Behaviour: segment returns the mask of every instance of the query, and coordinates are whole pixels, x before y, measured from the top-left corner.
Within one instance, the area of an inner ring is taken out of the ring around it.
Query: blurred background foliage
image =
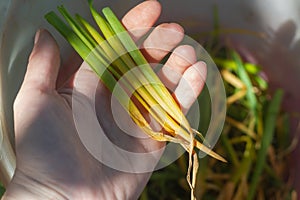
[[[289,115],[281,110],[281,102],[284,91],[278,90],[272,93],[268,89],[268,83],[264,78],[263,66],[259,66],[247,62],[225,42],[220,41],[219,36],[222,31],[219,27],[217,7],[213,10],[214,18],[214,30],[208,33],[200,33],[192,38],[200,42],[205,38],[203,45],[218,67],[223,79],[227,97],[227,111],[225,124],[220,138],[213,150],[226,158],[229,163],[222,163],[210,157],[201,158],[195,191],[197,199],[212,200],[238,200],[243,199],[250,200],[254,199],[261,200],[296,200],[298,196],[292,185],[292,178],[289,173],[288,159],[290,154],[297,144],[297,139],[290,139],[289,120]],[[190,198],[190,189],[186,181],[186,175],[188,159],[188,155],[184,154],[175,162],[163,169],[154,172],[147,186],[141,195],[140,200],[173,200]],[[210,98],[206,87],[198,99],[200,107],[202,121],[199,125],[199,131],[205,133],[209,124],[210,114],[209,106]]]
[[[281,103],[283,91],[279,90],[270,95],[268,89],[268,84],[264,79],[263,73],[260,66],[250,63],[244,62],[238,53],[225,46],[220,46],[216,43],[214,44],[209,44],[209,48],[205,47],[213,58],[219,69],[223,77],[227,98],[227,110],[226,119],[222,134],[218,143],[214,148],[215,151],[227,159],[229,163],[223,163],[209,157],[206,157],[200,160],[200,167],[197,177],[196,196],[200,199],[211,200],[248,199],[246,200],[255,199],[263,200],[276,199],[280,200],[287,199],[296,199],[297,195],[291,185],[291,180],[288,173],[287,159],[294,146],[294,141],[290,142],[288,115],[281,110]],[[186,153],[171,165],[161,170],[154,172],[140,199],[145,200],[152,199],[165,200],[190,199],[189,188],[185,178],[187,169],[188,155]],[[207,122],[200,122],[199,132],[205,133],[208,125],[210,117],[209,106],[209,94],[205,88],[198,99],[201,112],[201,119]]]

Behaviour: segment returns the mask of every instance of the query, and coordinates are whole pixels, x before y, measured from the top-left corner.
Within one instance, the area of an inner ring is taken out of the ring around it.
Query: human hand
[[[25,78],[14,104],[15,135],[16,143],[17,167],[13,179],[8,187],[3,199],[116,199],[137,199],[152,173],[134,173],[122,172],[106,166],[93,157],[87,150],[80,139],[73,115],[72,105],[73,101],[84,103],[83,107],[87,110],[93,112],[93,86],[98,79],[92,71],[85,66],[81,66],[81,71],[76,79],[78,85],[74,84],[74,79],[60,67],[60,57],[58,45],[47,31],[41,30],[37,35],[37,39],[30,57]],[[179,46],[175,50],[159,74],[161,79],[170,89],[174,89],[174,94],[185,113],[196,99],[202,88],[206,74],[206,66],[201,62],[197,62],[194,49],[189,46]],[[96,91],[96,114],[100,124],[105,133],[116,145],[134,152],[150,152],[162,148],[164,143],[155,141],[150,138],[134,138],[121,131],[115,123],[110,109],[111,95],[103,85],[99,84]],[[177,24],[160,24],[145,40],[143,52],[149,62],[158,62],[183,39],[183,29]],[[155,1],[145,1],[127,13],[122,21],[126,28],[130,30],[143,28],[144,31],[132,32],[132,36],[136,40],[144,35],[155,22],[160,14],[160,4]],[[71,92],[75,88],[79,95],[74,97]],[[134,129],[135,135],[144,134],[138,129]],[[159,27],[169,31],[167,36]],[[153,165],[153,159],[144,164]]]

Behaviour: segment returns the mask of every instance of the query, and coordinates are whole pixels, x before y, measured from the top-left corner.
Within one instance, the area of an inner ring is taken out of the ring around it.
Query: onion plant
[[[167,89],[159,79],[133,40],[119,20],[109,7],[102,8],[102,14],[93,7],[92,0],[89,0],[89,7],[94,20],[98,26],[98,30],[80,15],[71,16],[65,7],[59,5],[58,10],[64,19],[65,23],[53,10],[44,16],[60,33],[89,65],[102,81],[106,87],[110,90],[132,119],[144,132],[154,139],[160,141],[165,141],[178,143],[189,152],[189,166],[187,175],[187,179],[192,191],[192,199],[198,163],[198,159],[195,148],[219,160],[226,162],[224,158],[212,151],[209,147],[205,145],[204,137],[197,131],[192,128],[180,108],[178,104]],[[149,115],[163,128],[159,132],[153,129],[140,109],[146,110]],[[117,92],[112,92],[117,88]]]

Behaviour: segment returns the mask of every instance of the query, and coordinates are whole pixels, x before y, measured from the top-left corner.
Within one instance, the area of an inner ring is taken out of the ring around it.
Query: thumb
[[[45,91],[54,90],[56,86],[56,82],[60,65],[60,55],[59,48],[56,42],[52,36],[48,31],[42,29],[36,32],[35,38],[35,42],[34,47],[29,58],[29,60],[26,73],[24,78],[23,87],[28,87],[38,89]]]

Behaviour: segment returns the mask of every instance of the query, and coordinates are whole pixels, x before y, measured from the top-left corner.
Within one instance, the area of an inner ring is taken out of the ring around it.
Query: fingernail
[[[41,33],[41,29],[39,29],[36,33],[34,39],[34,46],[31,53],[29,57],[29,62],[31,60],[36,51],[37,45],[36,45],[38,42],[40,38]]]
[[[40,29],[36,32],[34,40],[34,44],[36,44],[38,42],[40,35],[41,30]]]

